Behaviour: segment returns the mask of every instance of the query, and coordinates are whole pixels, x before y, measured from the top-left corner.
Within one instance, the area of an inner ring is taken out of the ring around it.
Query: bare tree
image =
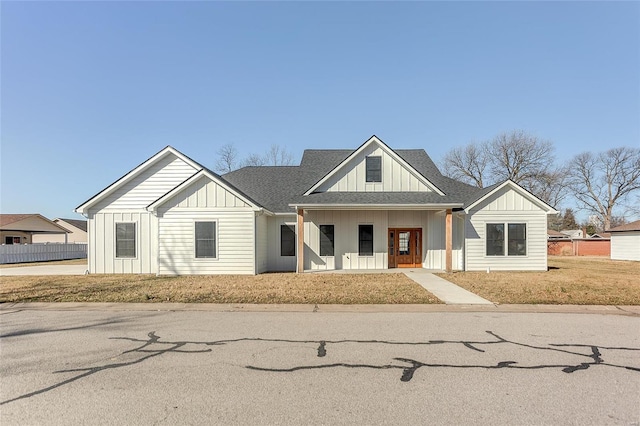
[[[534,179],[530,179],[525,184],[528,190],[539,198],[555,208],[558,208],[567,196],[569,191],[568,187],[567,168],[563,166],[551,166],[546,171],[542,172]]]
[[[522,130],[515,130],[508,132],[502,133],[495,137],[488,145],[488,149],[491,155],[490,169],[495,182],[509,179],[530,189],[531,183],[542,177],[553,163],[553,154],[554,148],[551,142],[542,140]]]
[[[443,159],[442,166],[445,175],[479,187],[486,186],[509,179],[521,185],[552,206],[558,206],[567,194],[564,169],[553,166],[553,154],[554,148],[552,143],[538,138],[522,130],[515,130],[498,134],[493,140],[477,143],[473,143],[461,148],[455,148],[448,152]]]
[[[474,185],[480,188],[484,187],[485,172],[489,162],[488,154],[486,148],[486,144],[481,144],[471,143],[463,147],[458,147],[453,149],[446,154],[443,160],[443,166],[444,174],[454,179]]]
[[[216,171],[220,173],[226,173],[230,172],[236,168],[238,154],[237,150],[234,145],[230,144],[226,144],[221,146],[217,152],[218,158],[216,164]]]
[[[601,220],[605,231],[610,229],[614,216],[614,209],[618,211],[625,208],[635,208],[626,204],[631,197],[640,190],[640,148],[621,147],[612,149],[596,155],[590,152],[586,152],[578,155],[573,159],[569,173],[569,185],[581,208],[593,213]]]
[[[266,165],[277,166],[287,166],[292,164],[293,160],[292,154],[286,150],[287,149],[276,144],[273,144],[265,154],[264,159]]]
[[[242,165],[243,167],[252,166],[262,166],[266,165],[266,161],[264,156],[257,154],[250,154],[248,157],[243,160]]]

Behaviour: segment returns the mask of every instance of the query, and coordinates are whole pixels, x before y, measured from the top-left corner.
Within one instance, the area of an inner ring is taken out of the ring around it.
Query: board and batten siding
[[[337,191],[346,192],[369,192],[373,191],[396,192],[431,192],[431,189],[425,185],[415,172],[408,169],[391,156],[384,150],[376,146],[372,146],[371,149],[365,150],[352,159],[337,173],[325,182],[318,188],[318,192],[333,192]],[[380,156],[382,160],[382,182],[376,183],[366,182],[366,156]]]
[[[260,274],[269,270],[268,257],[269,253],[268,234],[268,219],[266,215],[259,215],[255,217],[256,253],[256,273]]]
[[[124,274],[129,273],[143,274],[148,273],[156,273],[157,243],[157,218],[147,211],[134,211],[118,212],[106,211],[93,214],[88,219],[88,267],[90,273]],[[132,258],[116,258],[115,246],[116,223],[136,223],[136,256]]]
[[[510,188],[505,187],[481,203],[468,214],[465,231],[466,243],[466,270],[471,271],[488,270],[547,270],[547,215],[544,210],[527,198]],[[487,223],[498,223],[509,224],[522,223],[526,224],[526,256],[486,256],[486,227]]]
[[[640,261],[640,231],[627,231],[623,232],[611,232],[611,254],[610,256],[612,260],[629,260]]]
[[[269,249],[267,255],[267,270],[271,272],[291,272],[296,271],[297,261],[297,256],[281,256],[281,226],[286,224],[293,226],[296,231],[296,239],[297,237],[297,214],[272,216],[267,218],[267,239],[269,243]]]
[[[255,261],[256,248],[255,241],[255,210],[235,195],[207,177],[202,177],[162,204],[158,209],[159,236],[158,271],[160,275],[207,274],[256,274]],[[195,258],[195,224],[198,220],[216,222],[216,258]]]

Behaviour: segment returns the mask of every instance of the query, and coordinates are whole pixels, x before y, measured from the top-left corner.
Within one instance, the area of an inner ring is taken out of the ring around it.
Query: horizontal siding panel
[[[177,206],[161,216],[159,228],[160,232],[159,269],[160,274],[255,274],[254,211],[248,208],[243,211],[236,210],[232,211],[222,208],[203,210],[190,210]],[[217,225],[216,229],[217,259],[195,259],[195,237],[194,222],[199,220],[204,221],[215,221]]]

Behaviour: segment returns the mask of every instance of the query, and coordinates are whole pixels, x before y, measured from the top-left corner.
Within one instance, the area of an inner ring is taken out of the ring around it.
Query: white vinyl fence
[[[87,243],[64,244],[52,243],[48,244],[0,245],[0,264],[21,263],[58,260],[75,259],[87,258]]]

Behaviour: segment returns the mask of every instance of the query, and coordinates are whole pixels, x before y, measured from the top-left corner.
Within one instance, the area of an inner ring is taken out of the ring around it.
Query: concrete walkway
[[[493,303],[448,281],[433,274],[423,269],[413,269],[402,272],[408,277],[420,285],[428,291],[447,304],[462,304],[485,305],[493,305]]]

